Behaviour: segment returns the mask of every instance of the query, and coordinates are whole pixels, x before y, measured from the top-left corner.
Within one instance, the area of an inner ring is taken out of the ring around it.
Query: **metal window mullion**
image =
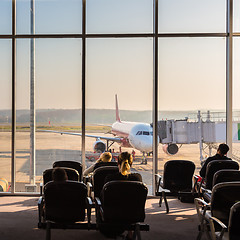
[[[154,10],[153,24],[154,30],[153,28],[154,33],[153,50],[153,172],[152,185],[153,193],[152,193],[154,196],[156,191],[155,186],[155,181],[156,175],[154,175],[158,173],[158,123],[157,125],[158,119],[158,0],[154,0],[153,10]]]
[[[233,30],[233,0],[227,0],[227,35],[228,33],[226,44],[226,143],[229,145],[230,149],[228,154],[230,158],[232,155],[232,98],[233,100],[232,91],[233,81],[232,77],[233,65],[232,59],[233,59]]]
[[[12,128],[11,151],[11,193],[15,194],[15,171],[16,161],[15,163],[16,155],[16,72],[15,74],[16,66],[16,41],[15,37],[16,31],[16,1],[12,0]]]
[[[86,97],[85,98],[86,90],[86,78],[85,80],[86,74],[85,76],[86,70],[86,28],[86,0],[82,0],[82,150],[82,160],[83,170],[84,170],[86,166],[85,161],[85,125],[86,127],[85,120],[85,112],[86,105],[85,101]]]

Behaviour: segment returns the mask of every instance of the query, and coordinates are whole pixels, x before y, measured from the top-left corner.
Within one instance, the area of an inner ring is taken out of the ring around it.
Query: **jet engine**
[[[93,146],[94,150],[94,152],[102,153],[106,151],[106,144],[100,140],[97,140],[94,144]]]
[[[178,152],[179,148],[177,145],[177,144],[170,143],[168,144],[164,144],[162,147],[164,152],[170,155],[174,155]]]

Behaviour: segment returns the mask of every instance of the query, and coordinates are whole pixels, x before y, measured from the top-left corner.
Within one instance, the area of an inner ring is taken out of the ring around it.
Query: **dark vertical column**
[[[16,41],[15,37],[16,33],[16,1],[14,0],[12,0],[12,47],[12,141],[11,148],[12,146],[11,153],[12,151],[11,160],[11,192],[14,193],[15,191],[15,169],[16,141],[16,78],[15,74],[16,64]]]
[[[86,91],[86,87],[85,81],[86,81],[85,77],[86,69],[86,34],[86,0],[82,0],[82,41],[82,161],[83,169],[85,169],[85,110],[86,106],[85,102],[86,96],[85,98]]]
[[[158,172],[158,124],[157,126],[158,120],[158,0],[154,0],[153,11],[154,11],[153,18],[153,25],[154,29],[153,30],[154,34],[153,45],[153,183],[152,181],[153,189],[153,196],[155,193],[155,176]]]
[[[30,48],[30,177],[30,183],[31,185],[35,185],[35,176],[36,168],[35,139],[36,121],[35,100],[35,39],[31,37]],[[31,33],[31,35],[35,34],[35,7],[34,0],[31,0],[30,22],[31,23],[30,27]]]
[[[233,66],[233,0],[227,0],[227,20],[226,18],[227,25],[227,29],[226,50],[226,141],[230,148],[228,155],[230,158],[232,155],[232,104],[232,97],[233,99],[232,93],[233,81],[232,76]]]

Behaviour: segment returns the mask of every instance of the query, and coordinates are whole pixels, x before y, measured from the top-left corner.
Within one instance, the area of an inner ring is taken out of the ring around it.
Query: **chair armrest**
[[[156,194],[159,190],[160,185],[162,177],[162,176],[158,174],[155,174],[155,186]]]
[[[104,217],[102,216],[104,216],[103,211],[101,200],[97,197],[95,198],[96,214],[96,221],[98,226],[98,223],[104,221]]]
[[[211,205],[203,200],[199,198],[195,198],[194,200],[197,212],[198,217],[200,222],[201,222],[202,225],[204,220],[205,219],[205,215],[207,210],[211,208],[210,207]]]
[[[44,195],[43,194],[43,183],[40,183],[40,196]]]
[[[38,200],[38,206],[43,204],[43,197],[41,195]]]
[[[38,202],[38,227],[41,228],[42,226],[42,217],[44,216],[43,212],[44,214],[44,208],[43,210],[44,206],[44,198],[41,196],[40,195]]]
[[[91,192],[93,191],[93,187],[91,183],[89,182],[87,182],[87,193],[88,197],[91,197]]]
[[[227,229],[227,226],[222,222],[218,219],[214,217],[210,217],[210,227],[212,238],[214,240],[216,239],[215,231],[214,222],[216,223],[222,228],[220,234],[217,239],[220,240],[223,238],[224,233]]]
[[[95,203],[97,207],[101,207],[101,205],[102,205],[100,200],[97,196],[95,199]]]
[[[226,230],[227,228],[227,226],[217,218],[215,217],[210,217],[210,219],[211,219],[218,224],[224,229]]]
[[[204,177],[203,179],[202,177],[198,175],[194,175],[194,182],[193,191],[196,191],[198,193],[199,197],[203,195],[201,195],[201,189],[204,181]],[[199,181],[199,178],[201,178],[201,181]]]
[[[86,185],[89,181],[90,183],[90,177],[88,176],[83,176],[83,181]]]
[[[201,203],[203,206],[204,207],[208,207],[209,208],[211,206],[210,203],[208,203],[202,199],[198,198],[196,198],[194,199],[195,203],[196,206],[196,203],[199,207]]]
[[[91,209],[93,205],[93,203],[91,199],[92,198],[87,197],[86,200],[87,212],[87,216],[89,228],[90,228],[91,222]]]
[[[212,191],[208,189],[205,189],[204,187],[204,192],[210,194],[212,193]]]

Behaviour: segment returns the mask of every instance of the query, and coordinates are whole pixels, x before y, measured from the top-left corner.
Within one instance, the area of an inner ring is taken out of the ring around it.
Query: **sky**
[[[225,110],[226,88],[225,84],[226,72],[225,60],[226,56],[226,40],[222,38],[159,38],[159,110],[212,110]],[[86,102],[87,108],[111,109],[115,108],[114,95],[118,94],[120,108],[127,110],[152,110],[153,74],[153,38],[134,38],[132,39],[87,39],[86,64]],[[56,108],[69,109],[81,108],[81,70],[82,44],[81,39],[36,39],[36,109]],[[159,33],[173,33],[208,32],[221,33],[226,31],[226,0],[159,0]],[[87,0],[87,33],[150,33],[153,28],[152,0]],[[81,33],[81,0],[37,0],[36,5],[36,33]],[[30,103],[30,40],[20,38],[17,42],[17,109],[29,109]],[[11,109],[11,40],[0,39],[0,69],[1,73],[0,86],[0,109]],[[30,34],[30,0],[17,0],[17,34]],[[239,92],[240,86],[240,72],[238,67],[240,60],[240,38],[234,38],[233,107],[240,110]],[[0,0],[0,34],[11,34],[11,0]],[[240,0],[234,0],[234,32],[240,32]]]

